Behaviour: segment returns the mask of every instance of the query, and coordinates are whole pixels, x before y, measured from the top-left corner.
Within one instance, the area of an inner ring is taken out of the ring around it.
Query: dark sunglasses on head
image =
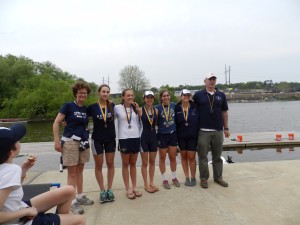
[[[216,80],[216,77],[212,77],[207,80],[214,81]]]

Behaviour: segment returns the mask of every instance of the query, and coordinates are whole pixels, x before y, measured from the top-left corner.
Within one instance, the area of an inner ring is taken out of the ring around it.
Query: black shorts
[[[197,138],[179,138],[178,141],[178,145],[180,149],[181,150],[196,151],[197,149]]]
[[[119,139],[119,144],[118,149],[120,152],[125,154],[136,153],[140,152],[141,143],[140,142],[140,138],[129,138],[127,139]]]
[[[177,146],[177,136],[176,132],[171,132],[173,133],[161,134],[158,133],[157,135],[158,139],[158,147],[164,149],[169,147],[167,146]]]
[[[157,152],[158,144],[157,138],[155,138],[151,140],[146,140],[142,138],[141,141],[141,151],[144,152]]]
[[[106,142],[102,142],[97,140],[92,140],[91,145],[91,147],[93,155],[98,155],[103,154],[104,150],[107,153],[114,153],[116,149],[116,141],[114,140]]]
[[[32,225],[60,225],[60,218],[58,214],[48,213],[39,212],[34,218],[32,222]],[[29,199],[28,201],[23,201],[30,207],[32,207],[31,202]]]

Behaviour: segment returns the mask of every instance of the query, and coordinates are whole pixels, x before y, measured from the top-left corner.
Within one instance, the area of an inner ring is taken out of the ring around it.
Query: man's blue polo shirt
[[[199,128],[209,129],[213,129],[218,130],[218,131],[223,130],[223,121],[222,112],[228,110],[228,106],[226,98],[226,96],[224,93],[217,90],[216,91],[213,95],[209,94],[206,90],[200,90],[195,93],[193,97],[194,102],[197,104],[199,113]],[[212,111],[211,113],[211,106],[212,108],[213,113]]]

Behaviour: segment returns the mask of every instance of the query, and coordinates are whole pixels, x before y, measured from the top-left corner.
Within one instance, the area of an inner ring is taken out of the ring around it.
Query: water
[[[299,131],[300,129],[299,125],[300,121],[300,101],[286,101],[282,102],[269,102],[247,103],[229,103],[229,123],[230,131],[235,133],[264,132],[289,131]]]
[[[286,101],[282,102],[269,102],[247,103],[229,103],[229,126],[232,133],[266,132],[287,131],[300,131],[300,101]],[[27,134],[21,142],[44,142],[53,141],[52,125],[54,121],[46,121],[44,122],[36,122],[24,123],[27,129]],[[8,123],[2,124],[0,123],[1,126],[11,126]]]

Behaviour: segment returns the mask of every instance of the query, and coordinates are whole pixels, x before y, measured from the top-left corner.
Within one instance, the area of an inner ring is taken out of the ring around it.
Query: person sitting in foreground
[[[49,191],[34,197],[28,201],[24,202],[21,200],[23,196],[23,191],[21,183],[24,179],[28,170],[33,166],[36,160],[36,157],[30,157],[25,161],[21,167],[12,163],[13,159],[20,153],[20,145],[19,141],[26,133],[26,129],[24,125],[20,124],[16,124],[8,128],[4,127],[0,127],[0,225],[6,225],[11,224],[15,225],[19,224],[32,225],[85,225],[85,218],[81,215],[76,215],[70,214],[70,208],[72,200],[75,195],[75,191],[74,187],[69,185]],[[57,206],[57,210],[58,214],[44,213],[55,206]]]

